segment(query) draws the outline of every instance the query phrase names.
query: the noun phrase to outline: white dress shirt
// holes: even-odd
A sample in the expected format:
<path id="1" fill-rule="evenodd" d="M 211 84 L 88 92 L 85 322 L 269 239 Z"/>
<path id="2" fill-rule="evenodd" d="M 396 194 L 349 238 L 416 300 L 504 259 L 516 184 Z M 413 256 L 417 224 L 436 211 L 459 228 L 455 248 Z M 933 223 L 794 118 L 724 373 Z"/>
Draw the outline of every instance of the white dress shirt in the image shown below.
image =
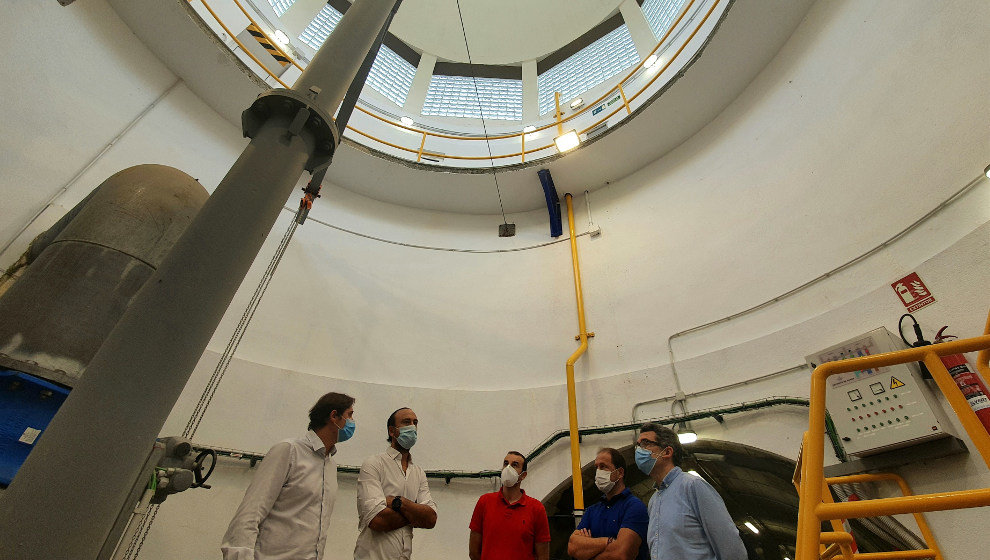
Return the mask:
<path id="1" fill-rule="evenodd" d="M 227 530 L 221 548 L 224 560 L 319 560 L 323 558 L 326 538 L 337 490 L 337 466 L 332 457 L 335 447 L 328 456 L 322 441 L 311 429 L 304 437 L 286 440 L 273 446 L 260 463 L 257 472 Z"/>
<path id="2" fill-rule="evenodd" d="M 425 472 L 409 458 L 408 469 L 403 473 L 401 454 L 391 446 L 386 452 L 371 457 L 365 460 L 358 475 L 357 502 L 359 534 L 354 553 L 355 560 L 409 560 L 411 556 L 413 529 L 409 525 L 387 532 L 374 531 L 368 525 L 386 507 L 385 496 L 401 496 L 416 503 L 427 505 L 436 511 L 437 507 L 431 496 Z"/>

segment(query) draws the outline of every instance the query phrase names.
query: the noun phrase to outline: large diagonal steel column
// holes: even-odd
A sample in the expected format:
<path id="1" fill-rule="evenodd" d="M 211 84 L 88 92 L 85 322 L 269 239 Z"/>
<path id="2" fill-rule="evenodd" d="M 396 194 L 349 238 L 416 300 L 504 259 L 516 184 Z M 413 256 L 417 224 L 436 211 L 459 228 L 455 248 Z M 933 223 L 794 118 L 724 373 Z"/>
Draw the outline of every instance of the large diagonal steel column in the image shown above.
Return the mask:
<path id="1" fill-rule="evenodd" d="M 95 559 L 122 508 L 157 435 L 302 172 L 327 165 L 338 140 L 330 120 L 390 12 L 396 0 L 356 0 L 292 89 L 264 93 L 244 115 L 245 134 L 253 139 L 155 273 L 138 294 L 88 366 L 79 385 L 72 392 L 11 484 L 0 496 L 0 559 Z"/>

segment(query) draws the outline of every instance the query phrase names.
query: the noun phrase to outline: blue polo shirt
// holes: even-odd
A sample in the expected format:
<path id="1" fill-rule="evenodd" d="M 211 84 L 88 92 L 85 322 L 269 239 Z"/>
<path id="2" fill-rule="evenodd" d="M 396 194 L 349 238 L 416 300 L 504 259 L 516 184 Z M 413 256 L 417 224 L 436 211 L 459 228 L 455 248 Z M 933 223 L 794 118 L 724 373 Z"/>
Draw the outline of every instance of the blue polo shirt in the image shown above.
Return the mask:
<path id="1" fill-rule="evenodd" d="M 634 531 L 642 540 L 635 560 L 650 560 L 650 554 L 647 542 L 647 534 L 649 522 L 649 517 L 646 505 L 627 488 L 608 501 L 603 495 L 601 500 L 586 509 L 577 529 L 589 529 L 593 537 L 617 537 L 620 529 L 625 528 Z"/>

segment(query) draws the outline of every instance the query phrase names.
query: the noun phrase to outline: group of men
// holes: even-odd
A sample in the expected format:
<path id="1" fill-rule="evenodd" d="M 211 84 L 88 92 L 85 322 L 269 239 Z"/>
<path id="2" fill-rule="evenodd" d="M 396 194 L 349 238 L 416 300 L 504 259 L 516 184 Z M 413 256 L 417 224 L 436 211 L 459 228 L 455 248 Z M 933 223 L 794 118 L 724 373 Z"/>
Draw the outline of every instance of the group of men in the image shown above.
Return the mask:
<path id="1" fill-rule="evenodd" d="M 684 474 L 679 467 L 684 452 L 674 431 L 650 422 L 641 427 L 635 451 L 636 466 L 655 482 L 656 491 L 645 506 L 625 485 L 626 461 L 616 449 L 604 448 L 597 453 L 595 484 L 604 496 L 588 508 L 568 541 L 567 554 L 578 560 L 746 560 L 747 554 L 736 528 L 717 492 L 701 478 Z M 221 549 L 225 560 L 322 560 L 337 490 L 335 446 L 353 437 L 356 429 L 352 396 L 331 392 L 320 398 L 309 412 L 309 429 L 304 437 L 279 442 L 266 454 L 226 532 Z M 399 408 L 386 421 L 388 449 L 363 461 L 357 481 L 358 536 L 354 551 L 355 560 L 410 560 L 414 528 L 431 529 L 437 524 L 437 511 L 424 470 L 413 462 L 410 450 L 417 442 L 418 418 L 411 408 Z M 471 518 L 468 553 L 471 560 L 548 560 L 550 529 L 543 503 L 527 495 L 520 486 L 527 475 L 528 460 L 521 452 L 509 451 L 503 461 L 500 490 L 480 496 Z"/>

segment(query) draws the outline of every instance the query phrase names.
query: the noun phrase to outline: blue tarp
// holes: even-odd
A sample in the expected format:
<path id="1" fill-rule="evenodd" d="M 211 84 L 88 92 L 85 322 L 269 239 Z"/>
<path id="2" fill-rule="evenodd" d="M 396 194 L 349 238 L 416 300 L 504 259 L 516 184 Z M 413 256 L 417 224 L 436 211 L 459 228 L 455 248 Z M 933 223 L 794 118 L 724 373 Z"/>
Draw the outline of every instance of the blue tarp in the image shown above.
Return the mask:
<path id="1" fill-rule="evenodd" d="M 16 371 L 0 369 L 0 484 L 7 487 L 25 459 L 40 437 L 30 444 L 19 441 L 29 428 L 41 431 L 45 429 L 68 395 L 68 389 L 31 375 Z"/>

